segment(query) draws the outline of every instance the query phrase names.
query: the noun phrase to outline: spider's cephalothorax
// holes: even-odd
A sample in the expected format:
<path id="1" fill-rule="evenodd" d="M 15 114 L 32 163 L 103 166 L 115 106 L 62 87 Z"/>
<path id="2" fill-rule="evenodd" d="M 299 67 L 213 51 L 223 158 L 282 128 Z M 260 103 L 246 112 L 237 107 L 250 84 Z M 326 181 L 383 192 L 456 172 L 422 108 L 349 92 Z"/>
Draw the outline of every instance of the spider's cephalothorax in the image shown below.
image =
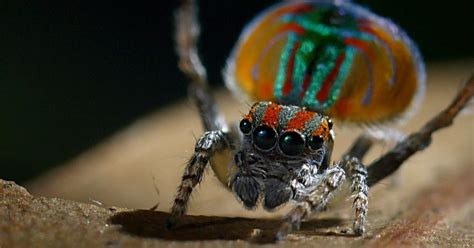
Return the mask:
<path id="1" fill-rule="evenodd" d="M 228 87 L 234 92 L 242 93 L 255 102 L 248 114 L 244 116 L 239 125 L 240 133 L 228 127 L 218 109 L 208 89 L 205 69 L 199 58 L 196 45 L 199 34 L 195 0 L 182 0 L 177 15 L 177 49 L 180 60 L 180 68 L 192 81 L 189 92 L 199 111 L 205 132 L 197 141 L 194 152 L 187 164 L 174 202 L 168 223 L 170 228 L 185 213 L 193 189 L 202 179 L 205 168 L 210 163 L 216 176 L 236 194 L 244 206 L 251 209 L 261 202 L 265 209 L 271 210 L 287 202 L 295 203 L 294 207 L 286 216 L 276 238 L 282 238 L 309 215 L 324 210 L 331 197 L 346 178 L 350 180 L 351 197 L 355 214 L 353 227 L 354 233 L 361 235 L 364 231 L 368 208 L 368 186 L 391 174 L 412 154 L 425 148 L 431 140 L 431 134 L 439 128 L 447 126 L 474 93 L 474 76 L 471 82 L 444 114 L 429 122 L 420 132 L 410 135 L 391 150 L 372 163 L 368 170 L 360 161 L 376 139 L 366 135 L 360 136 L 348 152 L 337 163 L 330 163 L 333 140 L 332 122 L 328 115 L 338 121 L 367 125 L 385 123 L 390 120 L 398 119 L 417 105 L 424 91 L 424 66 L 417 48 L 404 32 L 389 20 L 378 16 L 365 9 L 350 2 L 326 0 L 300 1 L 287 1 L 266 10 L 245 28 L 227 64 L 225 76 Z"/>
<path id="2" fill-rule="evenodd" d="M 247 208 L 254 208 L 261 193 L 263 200 L 263 206 L 267 209 L 272 209 L 292 199 L 302 200 L 308 189 L 318 184 L 324 170 L 327 169 L 333 141 L 332 122 L 328 117 L 322 115 L 297 106 L 289 106 L 268 102 L 258 102 L 252 106 L 251 110 L 241 121 L 239 127 L 243 137 L 241 146 L 235 157 L 235 163 L 237 170 L 230 181 L 230 185 L 232 189 Z"/>

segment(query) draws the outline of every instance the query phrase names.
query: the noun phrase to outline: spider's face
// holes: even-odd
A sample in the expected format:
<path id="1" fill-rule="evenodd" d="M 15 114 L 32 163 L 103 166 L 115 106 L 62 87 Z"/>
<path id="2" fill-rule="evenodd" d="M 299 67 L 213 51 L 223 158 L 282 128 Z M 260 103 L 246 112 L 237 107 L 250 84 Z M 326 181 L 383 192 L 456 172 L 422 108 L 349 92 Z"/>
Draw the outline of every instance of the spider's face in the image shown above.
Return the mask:
<path id="1" fill-rule="evenodd" d="M 270 102 L 258 102 L 252 106 L 251 111 L 240 121 L 240 130 L 244 136 L 241 151 L 247 158 L 252 158 L 248 163 L 255 162 L 272 163 L 276 162 L 287 164 L 292 162 L 301 163 L 310 163 L 319 167 L 323 161 L 324 157 L 332 147 L 333 137 L 332 126 L 332 122 L 328 117 L 312 111 L 296 106 L 281 105 Z"/>

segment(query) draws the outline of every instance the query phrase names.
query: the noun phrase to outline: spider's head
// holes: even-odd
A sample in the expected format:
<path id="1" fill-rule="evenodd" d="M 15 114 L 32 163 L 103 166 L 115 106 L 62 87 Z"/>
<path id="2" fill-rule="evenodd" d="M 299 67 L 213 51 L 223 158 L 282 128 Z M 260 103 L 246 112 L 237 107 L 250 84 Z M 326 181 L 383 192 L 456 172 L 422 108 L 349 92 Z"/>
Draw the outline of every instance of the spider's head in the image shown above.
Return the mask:
<path id="1" fill-rule="evenodd" d="M 332 147 L 333 139 L 332 122 L 330 118 L 302 107 L 276 104 L 271 102 L 262 101 L 254 104 L 249 112 L 240 122 L 240 130 L 244 136 L 241 151 L 247 157 L 252 157 L 256 160 L 270 162 L 280 162 L 303 161 L 320 166 L 326 154 L 330 154 Z"/>

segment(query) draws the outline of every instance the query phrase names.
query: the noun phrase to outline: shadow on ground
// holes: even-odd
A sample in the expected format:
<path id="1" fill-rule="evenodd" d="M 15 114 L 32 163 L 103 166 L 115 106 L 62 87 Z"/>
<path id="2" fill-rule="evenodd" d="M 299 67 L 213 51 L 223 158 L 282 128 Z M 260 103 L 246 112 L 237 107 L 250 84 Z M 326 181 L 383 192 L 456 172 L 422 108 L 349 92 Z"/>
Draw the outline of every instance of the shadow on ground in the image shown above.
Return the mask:
<path id="1" fill-rule="evenodd" d="M 184 216 L 176 227 L 171 230 L 167 230 L 165 223 L 170 214 L 162 212 L 147 210 L 133 210 L 135 211 L 121 212 L 116 214 L 110 218 L 111 223 L 121 225 L 123 232 L 142 237 L 187 241 L 196 240 L 246 240 L 257 243 L 271 243 L 275 242 L 274 237 L 281 222 L 280 220 L 264 219 L 232 218 L 204 216 Z M 323 231 L 321 229 L 333 227 L 342 225 L 345 221 L 338 219 L 318 219 L 302 223 L 301 227 L 298 233 L 305 234 L 309 232 L 313 235 L 324 235 L 353 236 L 348 233 L 338 233 Z"/>

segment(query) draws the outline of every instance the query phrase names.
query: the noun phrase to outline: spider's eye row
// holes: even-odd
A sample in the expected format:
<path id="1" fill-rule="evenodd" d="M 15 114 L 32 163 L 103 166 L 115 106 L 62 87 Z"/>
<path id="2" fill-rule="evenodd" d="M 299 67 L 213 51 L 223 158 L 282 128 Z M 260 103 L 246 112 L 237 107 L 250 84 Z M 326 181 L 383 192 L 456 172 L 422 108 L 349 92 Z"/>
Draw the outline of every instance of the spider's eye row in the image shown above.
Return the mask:
<path id="1" fill-rule="evenodd" d="M 324 140 L 322 136 L 318 135 L 319 136 L 311 136 L 308 141 L 308 144 L 312 150 L 317 150 L 321 148 L 323 146 Z"/>
<path id="2" fill-rule="evenodd" d="M 274 129 L 266 125 L 261 125 L 256 128 L 255 129 L 253 133 L 253 140 L 255 145 L 259 148 L 263 150 L 269 150 L 274 147 L 277 137 L 276 133 Z"/>
<path id="3" fill-rule="evenodd" d="M 295 156 L 300 154 L 303 153 L 305 146 L 305 141 L 303 137 L 299 133 L 291 131 L 282 134 L 279 141 L 279 146 L 282 152 L 287 155 L 290 156 Z"/>
<path id="4" fill-rule="evenodd" d="M 252 128 L 252 124 L 248 119 L 244 119 L 240 121 L 239 127 L 240 129 L 243 134 L 247 134 L 251 132 Z"/>

